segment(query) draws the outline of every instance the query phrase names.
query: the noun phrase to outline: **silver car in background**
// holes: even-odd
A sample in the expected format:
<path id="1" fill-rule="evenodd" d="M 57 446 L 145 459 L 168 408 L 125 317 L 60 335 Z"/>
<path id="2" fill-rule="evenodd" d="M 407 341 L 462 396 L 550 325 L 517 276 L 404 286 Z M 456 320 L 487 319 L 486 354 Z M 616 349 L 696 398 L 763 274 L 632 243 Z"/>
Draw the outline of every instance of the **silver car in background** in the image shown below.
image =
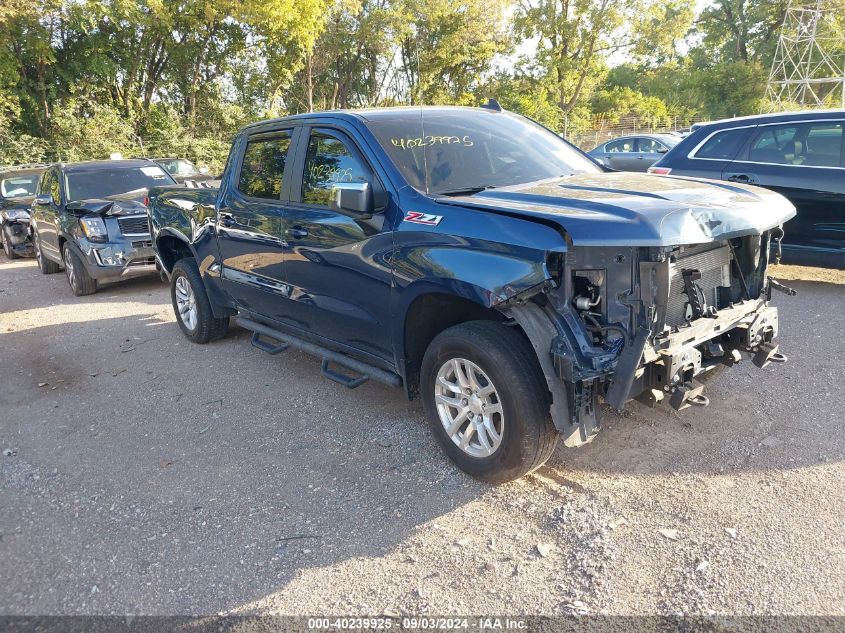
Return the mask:
<path id="1" fill-rule="evenodd" d="M 625 136 L 614 139 L 600 145 L 589 151 L 589 155 L 604 165 L 618 171 L 646 172 L 648 168 L 683 139 L 680 135 L 671 133 L 657 133 Z"/>

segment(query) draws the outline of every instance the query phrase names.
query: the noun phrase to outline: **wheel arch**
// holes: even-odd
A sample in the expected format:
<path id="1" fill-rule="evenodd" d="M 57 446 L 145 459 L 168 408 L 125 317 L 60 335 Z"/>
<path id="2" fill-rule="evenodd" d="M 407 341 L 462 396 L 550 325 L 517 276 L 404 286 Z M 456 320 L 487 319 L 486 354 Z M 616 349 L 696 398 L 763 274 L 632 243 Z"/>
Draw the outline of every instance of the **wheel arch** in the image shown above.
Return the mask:
<path id="1" fill-rule="evenodd" d="M 168 276 L 172 273 L 173 267 L 179 260 L 190 256 L 199 262 L 196 252 L 184 235 L 178 232 L 163 229 L 156 237 L 154 249 L 160 265 Z"/>
<path id="2" fill-rule="evenodd" d="M 441 287 L 430 287 L 416 293 L 404 305 L 398 336 L 397 349 L 401 350 L 400 364 L 407 394 L 410 400 L 419 394 L 420 369 L 423 357 L 431 342 L 437 335 L 450 327 L 469 321 L 481 321 L 508 322 L 507 317 L 499 310 L 482 301 L 486 293 L 480 288 L 463 288 L 461 292 L 450 292 Z"/>

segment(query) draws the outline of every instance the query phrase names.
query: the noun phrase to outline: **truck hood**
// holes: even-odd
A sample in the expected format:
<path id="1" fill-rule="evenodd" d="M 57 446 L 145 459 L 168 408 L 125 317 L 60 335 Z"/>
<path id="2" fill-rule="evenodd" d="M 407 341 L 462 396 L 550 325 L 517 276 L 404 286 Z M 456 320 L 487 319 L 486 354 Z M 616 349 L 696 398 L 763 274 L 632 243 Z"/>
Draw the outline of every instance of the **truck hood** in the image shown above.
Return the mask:
<path id="1" fill-rule="evenodd" d="M 504 213 L 536 218 L 559 225 L 575 246 L 670 246 L 711 242 L 751 234 L 760 234 L 787 221 L 795 215 L 795 207 L 781 195 L 756 187 L 702 179 L 629 173 L 583 174 L 488 190 L 469 196 L 441 198 L 439 202 L 484 208 Z"/>

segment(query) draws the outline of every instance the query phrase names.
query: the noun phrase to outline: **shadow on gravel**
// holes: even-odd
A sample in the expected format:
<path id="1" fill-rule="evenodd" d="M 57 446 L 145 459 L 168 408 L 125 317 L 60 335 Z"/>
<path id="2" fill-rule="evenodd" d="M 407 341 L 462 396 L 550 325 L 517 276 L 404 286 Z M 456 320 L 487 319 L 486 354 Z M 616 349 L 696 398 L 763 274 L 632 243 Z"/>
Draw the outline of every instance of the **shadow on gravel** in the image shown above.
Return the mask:
<path id="1" fill-rule="evenodd" d="M 401 392 L 373 383 L 351 391 L 321 378 L 317 360 L 294 352 L 273 358 L 249 346 L 245 332 L 234 328 L 229 338 L 203 347 L 186 342 L 173 322 L 150 325 L 139 315 L 64 325 L 55 325 L 0 335 L 6 362 L 18 369 L 0 378 L 0 444 L 14 448 L 15 455 L 2 458 L 0 545 L 5 580 L 0 585 L 0 603 L 6 613 L 208 613 L 249 604 L 286 586 L 301 570 L 335 565 L 348 560 L 384 556 L 411 537 L 417 528 L 476 499 L 488 488 L 457 473 L 440 454 L 416 405 L 406 403 Z M 149 341 L 132 347 L 135 338 Z"/>
<path id="2" fill-rule="evenodd" d="M 42 275 L 34 259 L 21 259 L 8 261 L 3 254 L 0 258 L 0 313 L 8 310 L 7 304 L 4 300 L 4 296 L 11 296 L 17 286 L 21 284 L 32 286 L 43 285 L 46 291 L 34 297 L 20 308 L 29 310 L 53 306 L 59 303 L 67 304 L 98 303 L 130 301 L 160 305 L 161 299 L 155 296 L 156 292 L 167 288 L 157 275 L 149 275 L 101 285 L 96 294 L 79 297 L 74 296 L 69 287 L 64 271 L 49 275 Z M 57 284 L 61 289 L 56 289 Z"/>

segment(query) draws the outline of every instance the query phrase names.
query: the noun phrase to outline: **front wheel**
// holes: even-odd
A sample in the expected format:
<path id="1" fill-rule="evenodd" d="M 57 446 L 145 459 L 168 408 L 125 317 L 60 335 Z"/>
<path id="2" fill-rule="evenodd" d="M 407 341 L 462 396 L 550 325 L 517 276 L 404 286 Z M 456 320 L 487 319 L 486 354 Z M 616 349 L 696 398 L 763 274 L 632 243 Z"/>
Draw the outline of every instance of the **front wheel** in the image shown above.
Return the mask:
<path id="1" fill-rule="evenodd" d="M 533 349 L 519 331 L 498 322 L 473 321 L 449 328 L 435 338 L 426 352 L 421 369 L 421 388 L 426 411 L 432 430 L 446 453 L 462 470 L 479 479 L 493 483 L 511 481 L 531 472 L 546 462 L 554 450 L 558 437 L 550 418 L 550 395 Z"/>
<path id="2" fill-rule="evenodd" d="M 80 258 L 75 254 L 66 242 L 63 247 L 63 258 L 65 270 L 70 287 L 75 296 L 84 296 L 92 294 L 97 291 L 97 281 L 89 275 Z"/>
<path id="3" fill-rule="evenodd" d="M 227 334 L 229 322 L 229 317 L 215 318 L 200 274 L 194 259 L 186 258 L 176 262 L 171 275 L 171 292 L 172 302 L 178 325 L 187 338 L 193 342 L 201 344 L 221 338 Z"/>
<path id="4" fill-rule="evenodd" d="M 43 253 L 41 242 L 37 232 L 34 237 L 34 246 L 36 261 L 42 274 L 51 274 L 58 273 L 60 269 L 59 264 L 47 258 Z"/>

